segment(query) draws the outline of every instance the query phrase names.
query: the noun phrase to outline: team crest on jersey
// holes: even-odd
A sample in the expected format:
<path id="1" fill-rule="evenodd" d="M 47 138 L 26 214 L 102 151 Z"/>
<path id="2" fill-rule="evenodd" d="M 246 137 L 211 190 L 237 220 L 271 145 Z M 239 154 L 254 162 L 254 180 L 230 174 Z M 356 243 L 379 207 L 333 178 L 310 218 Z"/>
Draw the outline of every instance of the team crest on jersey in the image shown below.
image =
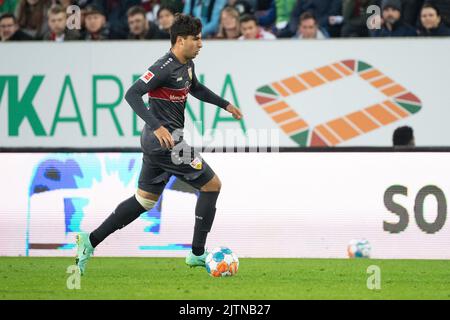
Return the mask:
<path id="1" fill-rule="evenodd" d="M 190 164 L 190 166 L 197 170 L 201 170 L 202 168 L 202 159 L 198 157 L 195 157 L 193 161 Z"/>
<path id="2" fill-rule="evenodd" d="M 154 74 L 150 71 L 146 71 L 140 78 L 143 82 L 147 84 L 154 76 Z"/>
<path id="3" fill-rule="evenodd" d="M 188 74 L 191 81 L 192 79 L 192 67 L 189 67 L 188 70 Z"/>

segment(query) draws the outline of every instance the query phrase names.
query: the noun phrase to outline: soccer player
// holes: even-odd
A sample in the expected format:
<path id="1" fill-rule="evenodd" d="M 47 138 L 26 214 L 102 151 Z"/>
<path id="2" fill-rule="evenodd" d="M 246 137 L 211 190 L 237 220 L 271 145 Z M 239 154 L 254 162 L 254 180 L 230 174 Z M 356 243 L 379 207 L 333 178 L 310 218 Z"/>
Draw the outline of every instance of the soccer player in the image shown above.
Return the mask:
<path id="1" fill-rule="evenodd" d="M 200 20 L 186 15 L 178 14 L 170 30 L 171 49 L 151 66 L 127 91 L 125 98 L 134 111 L 146 122 L 141 135 L 141 148 L 143 152 L 143 162 L 138 183 L 137 192 L 133 196 L 119 204 L 109 217 L 96 229 L 90 233 L 78 233 L 77 238 L 77 256 L 76 263 L 82 275 L 85 271 L 87 262 L 97 246 L 108 236 L 117 230 L 124 227 L 155 206 L 170 176 L 174 175 L 200 191 L 195 208 L 195 224 L 191 250 L 186 258 L 186 264 L 192 267 L 205 265 L 206 252 L 205 247 L 206 239 L 214 220 L 217 200 L 221 186 L 219 178 L 199 154 L 184 141 L 182 135 L 185 105 L 188 93 L 201 100 L 215 105 L 231 113 L 235 119 L 241 119 L 242 115 L 240 110 L 214 93 L 198 81 L 193 61 L 202 47 L 201 31 L 202 27 Z M 149 97 L 149 109 L 145 106 L 142 97 L 147 92 Z"/>

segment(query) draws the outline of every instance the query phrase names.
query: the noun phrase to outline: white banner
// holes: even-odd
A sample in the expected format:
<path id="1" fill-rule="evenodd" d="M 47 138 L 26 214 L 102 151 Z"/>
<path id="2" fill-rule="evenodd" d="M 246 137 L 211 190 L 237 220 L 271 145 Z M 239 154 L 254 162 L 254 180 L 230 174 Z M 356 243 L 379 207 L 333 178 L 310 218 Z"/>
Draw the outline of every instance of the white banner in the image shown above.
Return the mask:
<path id="1" fill-rule="evenodd" d="M 186 137 L 195 146 L 267 146 L 389 146 L 392 142 L 392 133 L 397 126 L 410 125 L 415 129 L 417 146 L 450 146 L 450 128 L 446 121 L 450 116 L 450 92 L 448 86 L 450 39 L 401 39 L 391 40 L 359 39 L 355 40 L 245 42 L 206 41 L 196 62 L 196 68 L 199 79 L 214 91 L 242 109 L 244 120 L 236 121 L 224 111 L 190 97 L 186 113 Z M 169 42 L 154 42 L 50 43 L 5 43 L 0 48 L 0 55 L 5 58 L 0 65 L 0 147 L 139 147 L 139 134 L 143 124 L 122 98 L 132 82 L 169 49 Z"/>
<path id="2" fill-rule="evenodd" d="M 449 153 L 315 153 L 208 153 L 203 156 L 222 180 L 223 186 L 217 205 L 217 214 L 207 245 L 211 248 L 218 246 L 229 246 L 241 257 L 291 257 L 342 258 L 347 256 L 347 245 L 353 239 L 366 238 L 372 246 L 372 258 L 393 258 L 450 259 L 450 225 L 447 219 L 447 197 L 450 192 Z M 42 154 L 0 154 L 0 190 L 3 198 L 0 204 L 0 255 L 59 256 L 75 256 L 74 238 L 77 232 L 93 230 L 112 212 L 119 202 L 134 194 L 141 163 L 141 154 Z M 96 256 L 184 256 L 190 247 L 193 229 L 196 194 L 192 188 L 172 178 L 156 206 L 128 226 L 112 234 L 96 250 Z"/>

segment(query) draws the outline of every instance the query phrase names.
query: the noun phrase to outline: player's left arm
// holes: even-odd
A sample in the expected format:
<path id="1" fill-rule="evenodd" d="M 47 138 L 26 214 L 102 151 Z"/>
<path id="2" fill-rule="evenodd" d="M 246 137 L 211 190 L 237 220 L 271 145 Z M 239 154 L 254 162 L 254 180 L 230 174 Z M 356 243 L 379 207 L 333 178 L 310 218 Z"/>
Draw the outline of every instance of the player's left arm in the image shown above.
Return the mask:
<path id="1" fill-rule="evenodd" d="M 192 84 L 190 88 L 190 94 L 196 98 L 202 101 L 213 104 L 231 113 L 234 118 L 238 120 L 242 119 L 242 114 L 239 108 L 238 108 L 216 94 L 208 88 L 198 81 L 194 71 L 193 73 Z"/>

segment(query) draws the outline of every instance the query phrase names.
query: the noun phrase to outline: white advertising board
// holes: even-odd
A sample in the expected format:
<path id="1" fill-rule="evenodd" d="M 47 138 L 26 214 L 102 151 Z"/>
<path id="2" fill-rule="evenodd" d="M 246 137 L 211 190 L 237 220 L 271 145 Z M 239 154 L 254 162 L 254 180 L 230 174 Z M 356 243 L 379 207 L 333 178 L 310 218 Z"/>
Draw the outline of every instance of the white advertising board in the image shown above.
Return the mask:
<path id="1" fill-rule="evenodd" d="M 353 239 L 365 238 L 371 243 L 373 258 L 401 258 L 450 259 L 450 225 L 447 219 L 447 197 L 450 192 L 449 153 L 442 152 L 386 153 L 305 152 L 301 153 L 207 153 L 203 156 L 219 176 L 223 185 L 217 205 L 217 214 L 207 245 L 213 247 L 222 245 L 229 246 L 241 257 L 287 257 L 342 258 L 347 256 L 347 244 Z M 141 164 L 141 153 L 87 153 L 73 154 L 51 153 L 0 153 L 0 189 L 2 197 L 0 204 L 0 255 L 59 256 L 75 256 L 74 244 L 75 234 L 80 231 L 92 231 L 109 215 L 120 202 L 134 194 Z M 184 256 L 190 247 L 192 236 L 196 195 L 192 188 L 172 178 L 163 193 L 157 206 L 126 227 L 114 233 L 96 248 L 96 256 Z"/>

